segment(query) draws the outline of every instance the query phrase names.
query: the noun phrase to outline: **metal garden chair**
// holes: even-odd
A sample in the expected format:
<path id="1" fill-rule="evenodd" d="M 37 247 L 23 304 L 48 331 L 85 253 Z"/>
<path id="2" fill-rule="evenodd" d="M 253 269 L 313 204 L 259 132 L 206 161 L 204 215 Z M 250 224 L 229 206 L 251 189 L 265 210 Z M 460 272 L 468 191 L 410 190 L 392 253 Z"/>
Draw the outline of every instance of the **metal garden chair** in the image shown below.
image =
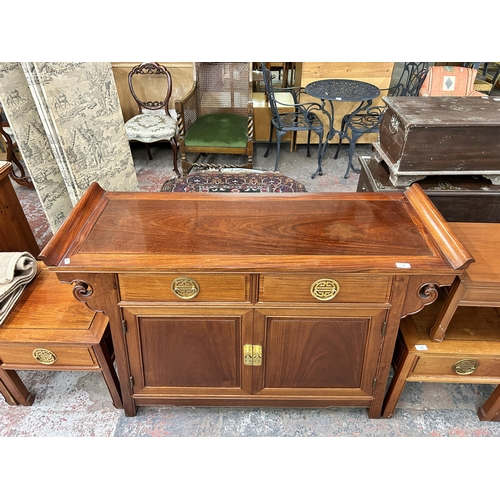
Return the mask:
<path id="1" fill-rule="evenodd" d="M 295 87 L 281 88 L 278 94 L 285 93 L 289 93 L 293 99 L 293 103 L 278 100 L 277 96 L 272 85 L 272 73 L 263 62 L 261 68 L 263 73 L 266 92 L 271 112 L 270 139 L 264 157 L 267 157 L 271 147 L 274 129 L 276 130 L 277 149 L 276 156 L 275 171 L 279 171 L 279 160 L 282 137 L 288 132 L 295 134 L 299 131 L 308 131 L 307 148 L 307 156 L 310 157 L 310 144 L 311 132 L 315 132 L 318 136 L 318 168 L 317 173 L 322 174 L 321 165 L 321 153 L 324 133 L 323 124 L 314 111 L 322 111 L 318 102 L 300 102 L 300 97 L 304 92 L 303 87 Z M 293 108 L 293 111 L 282 111 L 287 108 Z"/>

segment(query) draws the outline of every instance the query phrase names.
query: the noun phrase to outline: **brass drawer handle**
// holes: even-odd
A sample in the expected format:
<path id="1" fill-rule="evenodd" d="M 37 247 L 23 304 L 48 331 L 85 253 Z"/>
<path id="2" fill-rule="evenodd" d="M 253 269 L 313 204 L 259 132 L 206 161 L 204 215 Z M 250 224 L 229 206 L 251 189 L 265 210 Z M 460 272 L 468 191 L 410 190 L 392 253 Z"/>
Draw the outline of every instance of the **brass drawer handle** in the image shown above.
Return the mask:
<path id="1" fill-rule="evenodd" d="M 340 290 L 340 286 L 338 282 L 332 279 L 328 278 L 324 278 L 315 281 L 311 286 L 310 291 L 311 295 L 315 298 L 322 301 L 327 301 L 332 299 L 338 294 Z"/>
<path id="2" fill-rule="evenodd" d="M 182 299 L 188 300 L 193 298 L 197 296 L 200 290 L 199 285 L 197 281 L 191 278 L 187 277 L 181 277 L 173 280 L 171 284 L 171 289 L 174 294 L 178 297 Z"/>
<path id="3" fill-rule="evenodd" d="M 452 368 L 455 373 L 459 375 L 470 375 L 476 370 L 479 365 L 479 361 L 472 359 L 465 359 L 458 361 L 454 364 Z"/>
<path id="4" fill-rule="evenodd" d="M 57 361 L 57 357 L 55 353 L 47 349 L 42 348 L 38 348 L 33 350 L 32 354 L 36 361 L 40 363 L 45 365 L 49 365 L 53 364 Z"/>

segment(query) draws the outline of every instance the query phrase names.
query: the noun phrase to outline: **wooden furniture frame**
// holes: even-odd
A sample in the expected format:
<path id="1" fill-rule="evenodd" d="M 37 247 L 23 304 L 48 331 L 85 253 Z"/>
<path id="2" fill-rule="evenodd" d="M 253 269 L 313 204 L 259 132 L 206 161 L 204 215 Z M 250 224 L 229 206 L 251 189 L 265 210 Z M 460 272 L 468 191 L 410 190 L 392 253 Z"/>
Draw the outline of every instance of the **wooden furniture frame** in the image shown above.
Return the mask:
<path id="1" fill-rule="evenodd" d="M 449 225 L 473 256 L 475 261 L 466 272 L 455 280 L 451 288 L 445 303 L 430 331 L 430 338 L 434 341 L 442 341 L 445 337 L 446 331 L 450 322 L 459 306 L 494 307 L 500 307 L 500 263 L 498 259 L 498 250 L 500 246 L 500 225 L 493 223 L 468 223 L 456 222 Z"/>
<path id="2" fill-rule="evenodd" d="M 40 271 L 34 281 L 28 285 L 21 298 L 0 328 L 0 391 L 8 404 L 30 406 L 36 397 L 32 395 L 14 370 L 100 371 L 103 375 L 115 407 L 123 408 L 118 380 L 113 364 L 113 349 L 109 329 L 109 322 L 104 314 L 92 311 L 75 301 L 70 288 L 59 283 L 56 276 L 40 263 Z"/>
<path id="3" fill-rule="evenodd" d="M 246 156 L 246 161 L 241 165 L 223 165 L 227 167 L 253 168 L 253 138 L 254 132 L 251 69 L 251 63 L 243 62 L 197 62 L 194 66 L 194 80 L 192 89 L 183 97 L 175 102 L 178 126 L 178 137 L 183 173 L 187 175 L 194 166 L 203 168 L 221 165 L 199 160 L 204 155 L 218 154 L 223 155 L 231 155 L 236 159 L 238 154 Z M 190 134 L 194 131 L 193 124 L 197 126 L 209 116 L 212 123 L 210 138 L 204 133 L 193 142 Z M 246 133 L 236 127 L 241 134 L 245 136 L 242 140 L 243 144 L 232 144 L 234 137 L 230 139 L 224 135 L 235 136 L 235 117 L 239 122 L 238 117 L 246 117 Z M 188 159 L 188 154 L 196 155 L 194 160 Z M 220 119 L 226 115 L 227 119 Z M 228 120 L 232 126 L 228 127 Z"/>
<path id="4" fill-rule="evenodd" d="M 107 192 L 94 182 L 39 256 L 63 283 L 75 283 L 75 296 L 96 311 L 103 311 L 109 318 L 126 416 L 134 416 L 138 406 L 155 405 L 312 407 L 341 406 L 366 407 L 371 418 L 380 418 L 400 318 L 418 311 L 437 297 L 437 287 L 450 284 L 473 260 L 418 185 L 401 194 L 319 193 L 247 194 Z"/>
<path id="5" fill-rule="evenodd" d="M 12 170 L 12 163 L 0 161 L 0 252 L 9 252 L 26 251 L 36 257 L 40 250 L 16 193 L 9 177 Z"/>
<path id="6" fill-rule="evenodd" d="M 407 382 L 461 383 L 482 384 L 500 384 L 500 313 L 492 308 L 462 308 L 450 326 L 449 338 L 442 342 L 433 342 L 428 333 L 436 312 L 434 305 L 417 314 L 403 319 L 393 361 L 395 369 L 384 403 L 382 417 L 387 418 L 393 415 L 398 401 Z M 500 385 L 499 385 L 477 411 L 480 421 L 500 421 Z"/>

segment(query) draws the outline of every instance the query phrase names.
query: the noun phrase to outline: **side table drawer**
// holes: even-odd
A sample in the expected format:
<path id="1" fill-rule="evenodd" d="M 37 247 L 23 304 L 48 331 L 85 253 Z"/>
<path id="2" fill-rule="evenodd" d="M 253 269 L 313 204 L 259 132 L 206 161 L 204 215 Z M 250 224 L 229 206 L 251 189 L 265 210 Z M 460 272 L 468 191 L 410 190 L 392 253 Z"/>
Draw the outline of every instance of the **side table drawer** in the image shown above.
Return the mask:
<path id="1" fill-rule="evenodd" d="M 484 380 L 497 379 L 500 384 L 500 357 L 487 357 L 475 356 L 468 353 L 462 356 L 454 356 L 444 357 L 432 355 L 421 355 L 414 369 L 409 375 L 408 380 L 426 378 L 440 378 L 455 377 L 464 382 L 475 382 L 479 379 Z"/>
<path id="2" fill-rule="evenodd" d="M 212 301 L 223 302 L 250 302 L 250 276 L 242 274 L 217 274 L 178 273 L 174 274 L 119 274 L 119 282 L 121 301 L 185 302 L 208 302 Z"/>
<path id="3" fill-rule="evenodd" d="M 391 285 L 391 278 L 383 276 L 362 277 L 358 275 L 338 275 L 326 273 L 322 275 L 272 274 L 261 275 L 259 285 L 259 303 L 274 302 L 297 302 L 318 304 L 323 303 L 388 303 Z"/>
<path id="4" fill-rule="evenodd" d="M 64 367 L 99 367 L 98 363 L 94 356 L 92 348 L 82 347 L 71 347 L 52 345 L 18 345 L 12 343 L 8 345 L 0 345 L 0 361 L 4 369 L 39 369 L 43 368 L 52 369 L 60 369 Z"/>

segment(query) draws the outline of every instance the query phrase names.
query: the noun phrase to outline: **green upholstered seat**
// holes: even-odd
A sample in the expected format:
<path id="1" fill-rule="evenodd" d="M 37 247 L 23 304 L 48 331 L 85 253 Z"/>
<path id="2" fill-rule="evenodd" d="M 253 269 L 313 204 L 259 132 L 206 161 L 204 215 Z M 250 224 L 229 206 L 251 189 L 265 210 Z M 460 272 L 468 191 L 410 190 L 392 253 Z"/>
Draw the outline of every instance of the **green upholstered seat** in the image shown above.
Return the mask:
<path id="1" fill-rule="evenodd" d="M 248 140 L 247 127 L 248 121 L 248 117 L 244 115 L 218 113 L 216 114 L 209 114 L 200 116 L 192 125 L 186 133 L 185 138 L 186 145 L 193 147 L 224 147 L 245 148 Z"/>

